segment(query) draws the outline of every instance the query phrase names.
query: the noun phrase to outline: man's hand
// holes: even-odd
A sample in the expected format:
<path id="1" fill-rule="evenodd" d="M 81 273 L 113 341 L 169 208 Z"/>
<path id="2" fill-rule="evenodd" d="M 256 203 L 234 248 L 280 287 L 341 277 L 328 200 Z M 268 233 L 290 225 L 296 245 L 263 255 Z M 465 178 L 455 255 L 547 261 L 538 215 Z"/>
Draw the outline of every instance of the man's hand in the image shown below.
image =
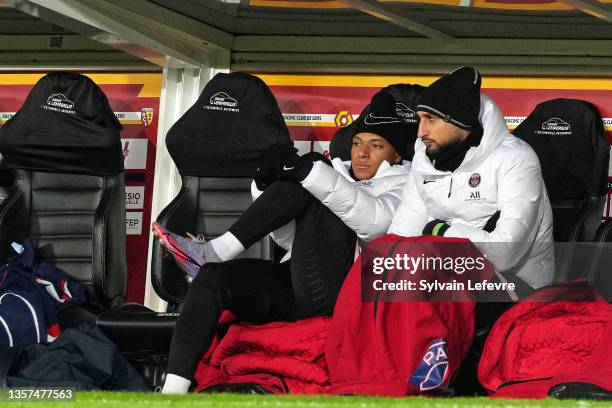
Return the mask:
<path id="1" fill-rule="evenodd" d="M 422 235 L 444 236 L 444 234 L 448 228 L 451 226 L 444 221 L 439 219 L 435 219 L 427 223 L 422 231 Z"/>
<path id="2" fill-rule="evenodd" d="M 280 179 L 291 180 L 291 181 L 300 182 L 306 178 L 312 169 L 313 165 L 312 159 L 299 156 L 295 151 L 293 154 L 286 155 L 281 165 L 278 169 L 278 175 Z"/>
<path id="3" fill-rule="evenodd" d="M 451 226 L 443 220 L 436 219 L 427 223 L 422 231 L 422 235 L 444 236 L 444 234 Z M 483 228 L 484 231 L 491 232 L 496 228 L 496 224 L 500 217 L 500 211 L 496 211 L 489 219 L 486 224 Z"/>
<path id="4" fill-rule="evenodd" d="M 273 169 L 265 167 L 258 167 L 254 176 L 254 181 L 258 190 L 263 191 L 271 184 L 277 180 L 277 173 L 276 168 Z"/>
<path id="5" fill-rule="evenodd" d="M 254 176 L 254 180 L 257 187 L 261 192 L 271 184 L 278 179 L 278 169 L 282 164 L 286 156 L 295 155 L 298 150 L 291 144 L 282 144 L 278 143 L 272 145 L 266 150 L 261 155 L 258 163 L 258 167 Z"/>

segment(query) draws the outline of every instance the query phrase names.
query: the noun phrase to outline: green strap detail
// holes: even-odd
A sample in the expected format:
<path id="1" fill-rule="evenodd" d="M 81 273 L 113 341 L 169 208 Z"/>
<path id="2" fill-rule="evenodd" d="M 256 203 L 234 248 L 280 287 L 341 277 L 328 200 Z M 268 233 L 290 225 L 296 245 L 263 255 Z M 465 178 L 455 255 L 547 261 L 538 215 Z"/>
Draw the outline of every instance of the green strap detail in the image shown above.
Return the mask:
<path id="1" fill-rule="evenodd" d="M 444 227 L 445 223 L 437 223 L 434 227 L 432 231 L 432 235 L 434 236 L 438 236 L 439 231 Z"/>

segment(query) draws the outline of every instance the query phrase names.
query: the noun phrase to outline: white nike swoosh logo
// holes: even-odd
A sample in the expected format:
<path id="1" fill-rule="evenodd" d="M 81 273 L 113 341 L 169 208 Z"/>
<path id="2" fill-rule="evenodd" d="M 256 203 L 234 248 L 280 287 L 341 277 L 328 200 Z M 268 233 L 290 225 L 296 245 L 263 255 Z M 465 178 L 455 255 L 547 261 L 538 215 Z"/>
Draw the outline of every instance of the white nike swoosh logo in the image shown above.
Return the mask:
<path id="1" fill-rule="evenodd" d="M 283 170 L 288 171 L 288 170 L 292 170 L 296 167 L 289 167 L 283 166 Z"/>
<path id="2" fill-rule="evenodd" d="M 369 115 L 365 117 L 364 122 L 369 125 L 391 124 L 394 123 L 401 123 L 401 120 L 398 119 L 393 117 L 380 116 L 376 116 L 371 114 L 367 114 Z"/>

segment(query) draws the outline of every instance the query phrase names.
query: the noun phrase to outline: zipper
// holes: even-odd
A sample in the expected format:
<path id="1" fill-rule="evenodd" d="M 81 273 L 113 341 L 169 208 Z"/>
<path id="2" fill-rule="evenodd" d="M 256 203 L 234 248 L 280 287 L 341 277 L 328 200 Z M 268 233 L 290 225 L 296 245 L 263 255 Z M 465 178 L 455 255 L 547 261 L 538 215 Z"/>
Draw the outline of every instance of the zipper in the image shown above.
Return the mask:
<path id="1" fill-rule="evenodd" d="M 498 388 L 494 391 L 498 391 L 502 388 L 508 386 L 530 382 L 543 381 L 552 379 L 554 377 L 541 377 L 543 378 L 538 378 L 521 380 L 511 381 L 503 383 L 497 387 Z"/>
<path id="2" fill-rule="evenodd" d="M 449 198 L 451 197 L 452 187 L 453 181 L 452 176 L 451 174 L 450 183 L 448 195 L 448 199 Z"/>

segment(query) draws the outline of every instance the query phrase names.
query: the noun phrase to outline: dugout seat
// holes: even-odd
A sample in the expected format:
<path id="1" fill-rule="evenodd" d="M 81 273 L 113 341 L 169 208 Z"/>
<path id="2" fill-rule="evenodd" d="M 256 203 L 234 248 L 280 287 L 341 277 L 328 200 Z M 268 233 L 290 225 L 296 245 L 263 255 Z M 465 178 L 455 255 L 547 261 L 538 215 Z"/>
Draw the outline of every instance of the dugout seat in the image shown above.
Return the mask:
<path id="1" fill-rule="evenodd" d="M 161 211 L 156 221 L 169 230 L 183 235 L 187 233 L 202 234 L 209 240 L 225 232 L 251 203 L 251 183 L 260 154 L 273 143 L 291 143 L 289 133 L 277 103 L 268 87 L 257 77 L 239 72 L 218 74 L 206 85 L 197 101 L 170 129 L 166 138 L 166 145 L 181 175 L 182 186 L 177 196 Z M 140 366 L 149 371 L 155 385 L 163 382 L 159 374 L 163 372 L 173 329 L 188 286 L 184 273 L 178 267 L 169 253 L 155 240 L 153 246 L 151 277 L 154 291 L 169 304 L 165 313 L 157 313 L 136 305 L 109 310 L 98 318 L 98 326 L 125 352 L 134 359 L 140 359 Z M 248 248 L 241 256 L 255 258 L 274 259 L 272 240 L 266 238 Z"/>
<path id="2" fill-rule="evenodd" d="M 541 164 L 543 176 L 551 203 L 554 216 L 553 225 L 555 242 L 592 242 L 601 221 L 606 198 L 609 155 L 610 149 L 605 136 L 601 115 L 595 106 L 586 101 L 570 99 L 555 99 L 538 104 L 531 114 L 512 133 L 529 143 L 538 155 Z"/>
<path id="3" fill-rule="evenodd" d="M 598 249 L 594 257 L 593 264 L 593 276 L 591 277 L 592 283 L 594 288 L 605 297 L 608 302 L 612 302 L 612 275 L 610 272 L 610 265 L 612 265 L 612 219 L 608 219 L 600 225 L 595 236 L 595 241 L 598 245 Z"/>
<path id="4" fill-rule="evenodd" d="M 563 281 L 588 275 L 590 269 L 578 264 L 579 260 L 570 258 L 573 243 L 584 241 L 593 241 L 601 221 L 605 199 L 609 154 L 609 148 L 604 134 L 601 116 L 596 108 L 586 100 L 557 99 L 540 103 L 531 114 L 512 133 L 530 144 L 539 157 L 543 176 L 553 211 L 553 232 L 555 242 L 565 242 L 570 251 L 557 250 L 555 281 Z M 510 307 L 511 303 L 481 303 L 476 306 L 476 329 L 473 343 L 454 384 L 454 391 L 461 396 L 486 395 L 485 391 L 476 380 L 478 365 L 485 342 L 492 326 L 499 316 Z M 596 236 L 606 237 L 602 229 Z M 608 237 L 612 241 L 612 232 Z"/>
<path id="5" fill-rule="evenodd" d="M 7 167 L 6 162 L 0 154 L 0 206 L 10 193 L 13 183 L 13 176 L 11 171 Z"/>
<path id="6" fill-rule="evenodd" d="M 396 109 L 397 115 L 407 123 L 413 126 L 409 135 L 406 136 L 414 139 L 407 146 L 407 150 L 404 154 L 405 159 L 411 161 L 414 154 L 414 145 L 418 128 L 418 118 L 416 114 L 416 110 L 417 100 L 424 88 L 420 85 L 404 84 L 394 84 L 386 87 L 381 90 L 392 95 L 396 103 Z M 370 105 L 368 104 L 362 111 L 357 119 L 349 125 L 341 128 L 335 133 L 330 143 L 329 151 L 332 158 L 338 157 L 345 161 L 351 159 L 351 151 L 352 139 L 356 132 L 358 126 L 370 112 Z"/>
<path id="7" fill-rule="evenodd" d="M 157 222 L 171 231 L 184 235 L 188 232 L 202 234 L 208 239 L 214 238 L 225 232 L 251 204 L 251 182 L 257 167 L 257 161 L 262 152 L 275 143 L 291 143 L 289 133 L 275 98 L 263 81 L 252 75 L 237 72 L 229 74 L 218 74 L 206 85 L 198 100 L 170 130 L 166 140 L 168 149 L 181 175 L 182 187 L 178 195 L 158 216 Z M 188 285 L 171 256 L 164 256 L 165 251 L 157 242 L 153 248 L 152 283 L 157 293 L 172 306 L 181 303 Z M 273 255 L 271 242 L 267 238 L 246 249 L 241 257 L 272 259 Z"/>
<path id="8" fill-rule="evenodd" d="M 583 256 L 576 255 L 583 250 L 584 245 L 572 243 L 593 242 L 600 225 L 606 198 L 609 156 L 610 149 L 606 139 L 601 115 L 595 106 L 587 101 L 571 99 L 555 99 L 538 104 L 534 110 L 512 133 L 529 143 L 538 155 L 542 169 L 542 173 L 553 211 L 553 232 L 555 243 L 562 243 L 562 247 L 557 247 L 555 281 L 559 282 L 579 278 L 589 278 L 590 268 L 585 267 Z"/>
<path id="9" fill-rule="evenodd" d="M 20 111 L 0 129 L 0 152 L 4 158 L 8 172 L 2 172 L 4 183 L 11 185 L 6 198 L 0 205 L 0 260 L 12 256 L 11 243 L 29 238 L 45 257 L 74 279 L 90 287 L 96 295 L 102 307 L 106 308 L 123 303 L 126 288 L 127 268 L 125 252 L 125 218 L 123 160 L 120 138 L 121 125 L 113 113 L 103 92 L 87 77 L 69 72 L 59 72 L 45 75 L 33 88 Z M 83 308 L 71 306 L 65 310 L 73 308 L 72 319 L 64 320 L 60 311 L 60 324 L 71 322 L 76 325 L 84 320 L 95 321 L 95 317 L 101 309 Z"/>

